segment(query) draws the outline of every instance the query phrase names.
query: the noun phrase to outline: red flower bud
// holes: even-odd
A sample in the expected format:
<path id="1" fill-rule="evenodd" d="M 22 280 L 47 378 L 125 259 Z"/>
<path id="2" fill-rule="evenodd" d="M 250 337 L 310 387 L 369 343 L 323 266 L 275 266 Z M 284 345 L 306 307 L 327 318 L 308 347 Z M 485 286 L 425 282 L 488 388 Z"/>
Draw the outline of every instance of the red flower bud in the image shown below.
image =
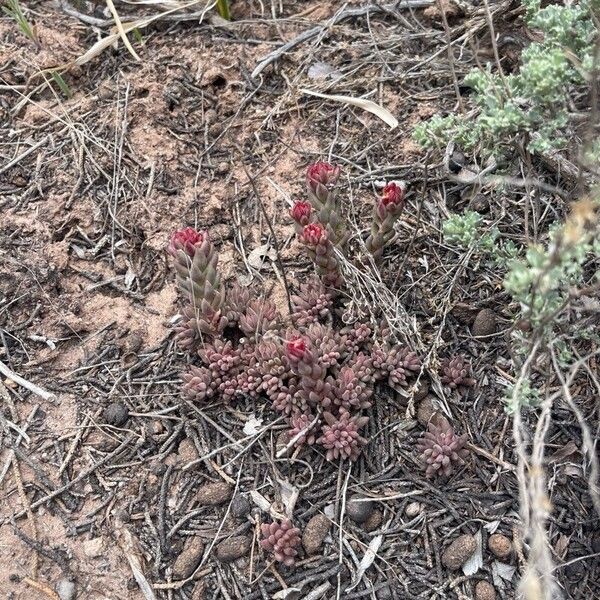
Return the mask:
<path id="1" fill-rule="evenodd" d="M 312 211 L 312 207 L 310 203 L 302 201 L 296 201 L 291 211 L 291 215 L 294 220 L 299 224 L 304 226 L 309 223 Z"/>
<path id="2" fill-rule="evenodd" d="M 315 246 L 319 244 L 327 234 L 323 226 L 319 223 L 312 223 L 305 226 L 302 232 L 301 236 L 301 240 L 308 245 Z"/>
<path id="3" fill-rule="evenodd" d="M 339 177 L 341 170 L 339 166 L 328 163 L 327 162 L 319 161 L 309 166 L 307 172 L 307 179 L 310 184 L 321 184 L 325 186 L 332 185 L 336 183 Z"/>
<path id="4" fill-rule="evenodd" d="M 191 257 L 194 257 L 195 247 L 202 243 L 206 234 L 203 232 L 199 232 L 190 226 L 173 233 L 168 249 L 171 254 L 175 255 L 178 250 L 182 250 Z"/>
<path id="5" fill-rule="evenodd" d="M 297 360 L 301 360 L 305 355 L 307 349 L 306 344 L 306 340 L 302 337 L 298 336 L 291 339 L 286 342 L 286 352 L 289 358 Z"/>
<path id="6" fill-rule="evenodd" d="M 404 202 L 404 189 L 396 183 L 392 182 L 384 187 L 382 196 L 381 201 L 384 206 L 394 205 L 397 206 L 402 206 Z"/>

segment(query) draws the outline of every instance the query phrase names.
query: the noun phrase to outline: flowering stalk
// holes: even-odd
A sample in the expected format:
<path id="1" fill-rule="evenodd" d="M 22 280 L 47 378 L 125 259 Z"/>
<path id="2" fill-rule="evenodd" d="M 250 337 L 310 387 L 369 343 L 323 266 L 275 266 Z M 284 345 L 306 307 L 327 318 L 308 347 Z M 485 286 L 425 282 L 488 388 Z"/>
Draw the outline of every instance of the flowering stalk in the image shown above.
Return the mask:
<path id="1" fill-rule="evenodd" d="M 299 378 L 299 386 L 302 397 L 308 406 L 315 406 L 321 403 L 323 398 L 330 395 L 330 384 L 326 382 L 327 368 L 319 363 L 317 355 L 312 350 L 310 341 L 306 337 L 300 336 L 290 338 L 286 343 L 285 348 L 286 355 L 292 370 Z"/>
<path id="2" fill-rule="evenodd" d="M 370 234 L 366 241 L 366 247 L 373 257 L 375 263 L 379 263 L 382 257 L 384 247 L 394 238 L 394 224 L 401 214 L 404 207 L 404 188 L 393 182 L 385 186 L 382 196 L 378 201 L 375 207 L 373 220 Z"/>
<path id="3" fill-rule="evenodd" d="M 318 162 L 308 166 L 306 181 L 309 200 L 316 212 L 318 221 L 325 226 L 333 244 L 343 249 L 349 239 L 349 235 L 346 230 L 344 217 L 341 213 L 335 189 L 341 170 L 339 166 L 330 164 L 326 162 Z"/>
<path id="4" fill-rule="evenodd" d="M 224 317 L 220 314 L 224 298 L 221 288 L 220 276 L 217 271 L 218 256 L 207 232 L 199 232 L 189 226 L 174 233 L 169 244 L 168 251 L 174 259 L 174 264 L 177 276 L 177 282 L 180 290 L 190 304 L 184 309 L 184 317 L 188 327 L 196 328 L 200 334 L 205 333 L 212 334 L 223 326 Z"/>
<path id="5" fill-rule="evenodd" d="M 318 274 L 325 285 L 332 288 L 338 288 L 342 285 L 343 280 L 339 270 L 339 264 L 335 254 L 333 245 L 328 233 L 321 223 L 310 223 L 304 227 L 300 236 L 300 240 L 307 248 L 316 266 Z"/>

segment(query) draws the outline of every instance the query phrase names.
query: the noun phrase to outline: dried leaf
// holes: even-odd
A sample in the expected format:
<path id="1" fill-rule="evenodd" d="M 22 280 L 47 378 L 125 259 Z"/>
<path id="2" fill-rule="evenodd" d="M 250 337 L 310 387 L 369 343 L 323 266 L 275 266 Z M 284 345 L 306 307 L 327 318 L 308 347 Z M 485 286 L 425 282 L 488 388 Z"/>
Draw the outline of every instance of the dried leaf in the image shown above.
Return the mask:
<path id="1" fill-rule="evenodd" d="M 369 100 L 348 96 L 324 94 L 306 89 L 300 89 L 300 92 L 309 95 L 329 100 L 331 100 L 348 104 L 355 106 L 373 114 L 385 122 L 391 129 L 395 129 L 399 124 L 397 119 L 393 116 L 391 112 L 377 104 Z"/>
<path id="2" fill-rule="evenodd" d="M 277 257 L 276 251 L 268 244 L 264 244 L 254 249 L 249 253 L 248 258 L 248 264 L 254 268 L 258 270 L 262 267 L 266 259 L 273 261 L 275 261 Z"/>
<path id="3" fill-rule="evenodd" d="M 502 563 L 498 561 L 494 561 L 492 564 L 492 576 L 494 581 L 494 585 L 502 589 L 504 588 L 504 581 L 511 581 L 515 573 L 516 568 L 508 564 Z"/>
<path id="4" fill-rule="evenodd" d="M 465 562 L 462 568 L 464 575 L 468 576 L 468 577 L 473 575 L 483 566 L 482 543 L 482 535 L 480 529 L 474 537 L 476 541 L 477 546 L 475 551 L 471 557 Z"/>
<path id="5" fill-rule="evenodd" d="M 350 591 L 357 586 L 368 569 L 373 563 L 383 540 L 383 535 L 378 535 L 372 539 L 360 563 L 356 574 L 354 583 L 349 587 L 348 587 L 346 591 Z"/>
<path id="6" fill-rule="evenodd" d="M 281 480 L 277 479 L 280 486 L 280 493 L 282 501 L 283 502 L 287 518 L 291 520 L 293 516 L 293 511 L 299 496 L 299 490 L 288 481 L 284 479 Z"/>
<path id="7" fill-rule="evenodd" d="M 323 62 L 316 62 L 310 66 L 307 73 L 309 78 L 315 80 L 323 80 L 331 76 L 337 78 L 341 77 L 341 73 L 333 66 Z"/>

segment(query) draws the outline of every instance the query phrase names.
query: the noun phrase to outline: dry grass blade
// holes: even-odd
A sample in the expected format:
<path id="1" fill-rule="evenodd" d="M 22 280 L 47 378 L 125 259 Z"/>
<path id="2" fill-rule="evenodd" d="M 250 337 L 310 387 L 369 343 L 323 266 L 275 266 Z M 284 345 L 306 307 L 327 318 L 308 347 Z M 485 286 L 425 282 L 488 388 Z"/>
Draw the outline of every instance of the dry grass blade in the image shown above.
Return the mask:
<path id="1" fill-rule="evenodd" d="M 114 19 L 116 27 L 121 38 L 125 46 L 136 61 L 140 62 L 141 60 L 137 53 L 135 51 L 128 39 L 121 20 L 114 4 L 113 0 L 106 0 L 107 5 Z"/>
<path id="2" fill-rule="evenodd" d="M 397 119 L 393 116 L 391 112 L 372 101 L 365 99 L 352 97 L 350 96 L 325 94 L 304 88 L 299 90 L 304 94 L 328 100 L 345 103 L 362 109 L 375 115 L 387 124 L 391 129 L 395 129 L 399 123 Z"/>

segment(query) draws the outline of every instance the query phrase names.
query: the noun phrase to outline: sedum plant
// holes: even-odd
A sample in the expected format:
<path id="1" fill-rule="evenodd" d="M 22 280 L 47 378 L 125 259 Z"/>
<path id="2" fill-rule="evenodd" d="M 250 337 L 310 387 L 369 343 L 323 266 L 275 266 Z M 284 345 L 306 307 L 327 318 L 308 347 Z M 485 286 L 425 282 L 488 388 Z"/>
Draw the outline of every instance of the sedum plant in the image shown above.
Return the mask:
<path id="1" fill-rule="evenodd" d="M 172 257 L 183 306 L 181 319 L 176 328 L 176 341 L 192 358 L 191 364 L 182 375 L 184 395 L 193 402 L 234 402 L 238 397 L 265 398 L 287 421 L 290 444 L 298 448 L 309 446 L 322 448 L 327 460 L 356 460 L 367 441 L 364 430 L 370 418 L 366 413 L 378 388 L 384 386 L 397 390 L 407 388 L 421 367 L 420 359 L 408 347 L 395 343 L 386 328 L 360 322 L 346 326 L 339 321 L 340 298 L 337 292 L 343 283 L 337 256 L 346 239 L 337 205 L 331 200 L 340 169 L 324 163 L 309 168 L 307 179 L 310 202 L 296 203 L 292 211 L 301 243 L 315 263 L 317 276 L 300 284 L 297 293 L 291 296 L 292 314 L 284 318 L 270 299 L 253 296 L 249 289 L 236 285 L 224 286 L 219 275 L 217 251 L 208 234 L 188 227 L 174 233 L 167 249 Z M 398 195 L 380 202 L 392 213 L 399 214 Z M 382 211 L 381 232 L 388 227 Z M 398 193 L 391 187 L 387 193 Z M 315 221 L 318 215 L 325 223 Z"/>
<path id="2" fill-rule="evenodd" d="M 468 455 L 468 451 L 465 447 L 467 442 L 467 434 L 458 436 L 450 424 L 445 421 L 437 425 L 430 422 L 427 430 L 419 440 L 416 447 L 421 452 L 421 458 L 426 465 L 426 476 L 430 478 L 441 475 L 450 476 L 456 466 L 464 465 L 464 460 Z"/>
<path id="3" fill-rule="evenodd" d="M 291 522 L 287 519 L 279 523 L 275 522 L 261 525 L 262 538 L 260 544 L 263 548 L 274 555 L 275 560 L 287 566 L 293 566 L 298 552 L 297 548 L 301 545 L 300 529 L 293 526 Z"/>
<path id="4" fill-rule="evenodd" d="M 271 300 L 237 284 L 224 285 L 219 274 L 218 253 L 208 234 L 188 227 L 173 233 L 168 249 L 172 258 L 182 302 L 182 318 L 176 326 L 176 342 L 190 355 L 190 365 L 182 375 L 184 396 L 191 402 L 234 402 L 239 398 L 264 398 L 285 419 L 290 449 L 320 448 L 328 461 L 357 460 L 368 441 L 365 429 L 369 421 L 368 411 L 375 397 L 385 389 L 404 392 L 422 369 L 421 360 L 408 346 L 397 342 L 382 322 L 343 324 L 338 316 L 345 311 L 339 289 L 344 283 L 338 261 L 347 241 L 338 204 L 333 200 L 340 169 L 324 163 L 317 163 L 308 169 L 307 184 L 309 201 L 296 203 L 291 211 L 302 246 L 315 264 L 317 276 L 300 283 L 297 292 L 291 295 L 291 315 L 284 317 Z M 396 184 L 389 184 L 375 207 L 375 223 L 369 235 L 367 246 L 377 261 L 384 247 L 393 237 L 393 224 L 402 211 L 404 190 Z M 449 386 L 461 389 L 473 384 L 469 367 L 461 357 L 449 362 L 445 374 Z M 275 553 L 277 559 L 290 565 L 294 556 L 275 543 L 290 527 L 273 523 L 263 545 Z"/>

